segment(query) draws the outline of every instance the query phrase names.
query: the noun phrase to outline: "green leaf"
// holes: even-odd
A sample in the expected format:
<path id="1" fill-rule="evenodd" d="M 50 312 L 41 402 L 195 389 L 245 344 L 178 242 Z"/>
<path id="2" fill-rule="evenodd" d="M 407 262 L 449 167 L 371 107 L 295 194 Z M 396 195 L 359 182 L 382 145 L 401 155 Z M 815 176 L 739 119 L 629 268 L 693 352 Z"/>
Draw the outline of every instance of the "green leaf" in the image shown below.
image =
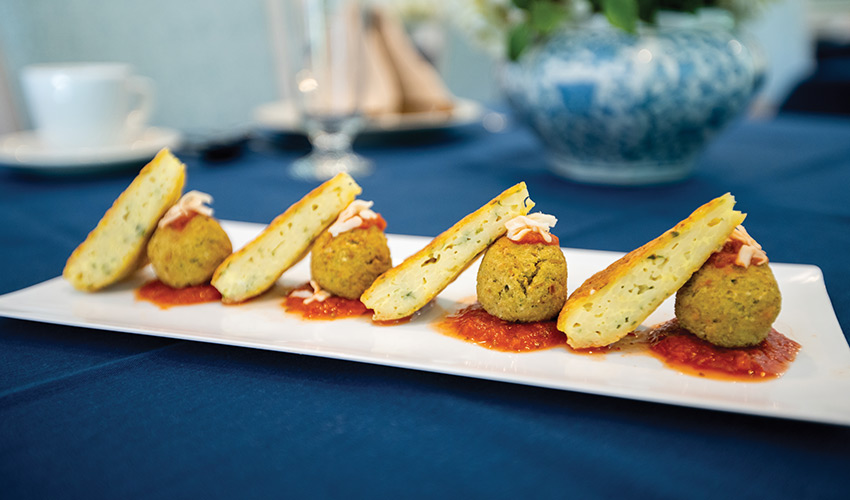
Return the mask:
<path id="1" fill-rule="evenodd" d="M 622 29 L 627 32 L 635 34 L 638 17 L 638 4 L 637 0 L 603 0 L 603 10 L 606 17 L 611 24 Z"/>
<path id="2" fill-rule="evenodd" d="M 511 61 L 516 61 L 524 50 L 526 49 L 531 42 L 532 38 L 532 30 L 528 23 L 522 23 L 512 28 L 509 33 L 508 42 L 508 56 Z"/>
<path id="3" fill-rule="evenodd" d="M 529 21 L 533 30 L 543 35 L 547 35 L 557 30 L 568 17 L 568 12 L 563 4 L 556 3 L 549 1 L 539 1 L 532 4 L 530 11 Z"/>
<path id="4" fill-rule="evenodd" d="M 521 9 L 528 10 L 532 4 L 533 0 L 513 0 L 512 2 L 516 7 Z"/>

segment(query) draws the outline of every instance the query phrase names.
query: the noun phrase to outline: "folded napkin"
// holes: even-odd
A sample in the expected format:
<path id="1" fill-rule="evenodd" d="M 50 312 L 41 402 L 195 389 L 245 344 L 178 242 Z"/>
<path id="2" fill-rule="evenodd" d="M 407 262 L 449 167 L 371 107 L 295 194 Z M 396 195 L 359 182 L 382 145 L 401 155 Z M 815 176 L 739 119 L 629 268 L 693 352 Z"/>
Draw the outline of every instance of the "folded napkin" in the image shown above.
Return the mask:
<path id="1" fill-rule="evenodd" d="M 453 107 L 454 98 L 436 70 L 419 52 L 407 34 L 399 19 L 385 10 L 375 8 L 370 11 L 365 36 L 365 85 L 363 101 L 363 110 L 366 114 L 376 116 L 386 114 L 432 112 L 439 111 L 450 112 Z"/>

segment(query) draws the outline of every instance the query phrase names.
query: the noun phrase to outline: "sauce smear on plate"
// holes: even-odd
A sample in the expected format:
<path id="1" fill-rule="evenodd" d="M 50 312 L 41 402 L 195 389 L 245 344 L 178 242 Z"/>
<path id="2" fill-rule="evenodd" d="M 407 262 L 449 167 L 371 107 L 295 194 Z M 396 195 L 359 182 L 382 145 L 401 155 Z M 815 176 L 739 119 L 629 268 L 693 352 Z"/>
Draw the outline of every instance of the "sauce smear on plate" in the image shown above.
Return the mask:
<path id="1" fill-rule="evenodd" d="M 137 299 L 151 302 L 163 309 L 178 306 L 220 301 L 222 295 L 212 285 L 208 284 L 178 288 L 174 288 L 167 285 L 161 281 L 156 279 L 146 283 L 136 290 L 136 295 Z"/>
<path id="2" fill-rule="evenodd" d="M 650 343 L 650 351 L 669 365 L 687 373 L 718 378 L 752 381 L 776 378 L 786 371 L 795 358 L 801 345 L 773 329 L 765 340 L 756 346 L 744 348 L 725 348 L 716 346 L 697 337 L 679 326 L 676 318 L 652 328 L 649 333 Z"/>
<path id="3" fill-rule="evenodd" d="M 439 331 L 448 335 L 495 350 L 510 352 L 525 352 L 551 348 L 557 346 L 566 345 L 566 335 L 557 329 L 555 320 L 525 323 L 515 323 L 502 320 L 486 312 L 480 304 L 476 303 L 448 316 L 436 324 Z"/>
<path id="4" fill-rule="evenodd" d="M 321 301 L 316 300 L 312 301 L 308 301 L 302 297 L 297 297 L 289 295 L 283 300 L 283 305 L 286 311 L 298 314 L 305 319 L 316 320 L 330 320 L 351 317 L 355 317 L 370 314 L 372 311 L 356 299 L 348 299 L 332 295 Z M 297 290 L 312 290 L 309 283 L 297 288 Z"/>

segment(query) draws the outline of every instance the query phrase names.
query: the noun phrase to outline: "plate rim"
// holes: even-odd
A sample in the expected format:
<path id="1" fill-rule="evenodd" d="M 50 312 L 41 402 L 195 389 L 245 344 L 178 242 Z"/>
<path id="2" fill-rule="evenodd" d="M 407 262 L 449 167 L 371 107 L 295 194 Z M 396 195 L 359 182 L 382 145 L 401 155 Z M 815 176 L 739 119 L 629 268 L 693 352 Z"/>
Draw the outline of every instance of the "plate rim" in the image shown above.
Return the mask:
<path id="1" fill-rule="evenodd" d="M 82 170 L 96 170 L 152 158 L 163 147 L 177 149 L 184 136 L 179 130 L 165 127 L 147 127 L 140 133 L 140 138 L 128 144 L 101 148 L 85 148 L 65 150 L 26 150 L 22 153 L 16 150 L 26 138 L 31 142 L 36 132 L 30 130 L 18 131 L 0 137 L 0 165 L 17 170 L 63 172 Z"/>

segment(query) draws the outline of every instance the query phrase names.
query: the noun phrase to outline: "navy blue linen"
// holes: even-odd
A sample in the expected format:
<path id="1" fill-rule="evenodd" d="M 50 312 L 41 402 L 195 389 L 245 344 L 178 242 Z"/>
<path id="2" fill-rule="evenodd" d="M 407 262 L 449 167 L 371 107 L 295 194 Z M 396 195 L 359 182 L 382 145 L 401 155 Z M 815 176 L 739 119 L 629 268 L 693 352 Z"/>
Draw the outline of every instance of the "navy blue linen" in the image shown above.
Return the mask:
<path id="1" fill-rule="evenodd" d="M 388 496 L 431 497 L 611 497 L 624 495 L 663 498 L 846 498 L 850 456 L 850 429 L 846 428 L 661 405 L 304 356 L 0 319 L 0 489 L 4 498 L 183 498 Z M 517 181 L 525 180 L 538 209 L 560 218 L 554 232 L 567 247 L 628 251 L 661 233 L 705 201 L 731 190 L 748 216 L 746 225 L 775 261 L 820 265 L 845 336 L 850 332 L 850 201 L 850 121 L 785 115 L 772 121 L 737 123 L 703 155 L 694 178 L 677 185 L 646 188 L 609 188 L 573 184 L 549 174 L 539 142 L 523 128 L 492 135 L 476 127 L 447 137 L 386 143 L 360 142 L 361 152 L 375 161 L 375 175 L 358 180 L 392 232 L 433 236 Z M 68 255 L 132 178 L 132 171 L 87 178 L 42 178 L 2 170 L 0 176 L 1 294 L 59 275 Z M 187 156 L 188 188 L 212 193 L 218 218 L 267 223 L 316 184 L 288 179 L 285 169 L 302 151 L 255 148 L 233 162 L 212 164 Z"/>

